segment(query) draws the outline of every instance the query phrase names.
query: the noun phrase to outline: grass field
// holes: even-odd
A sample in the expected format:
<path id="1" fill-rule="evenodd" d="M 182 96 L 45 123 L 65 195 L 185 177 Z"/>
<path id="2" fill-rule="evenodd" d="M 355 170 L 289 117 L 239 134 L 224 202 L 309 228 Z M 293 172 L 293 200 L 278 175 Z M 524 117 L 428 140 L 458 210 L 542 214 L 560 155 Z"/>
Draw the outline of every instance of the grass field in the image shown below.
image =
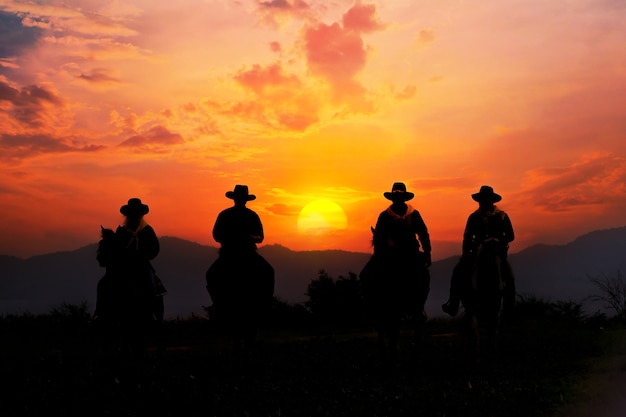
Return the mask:
<path id="1" fill-rule="evenodd" d="M 498 366 L 489 373 L 480 372 L 467 365 L 462 323 L 458 320 L 429 320 L 423 344 L 419 349 L 411 346 L 409 333 L 404 333 L 398 365 L 392 368 L 381 365 L 377 354 L 375 336 L 368 328 L 353 329 L 310 326 L 303 328 L 275 327 L 261 329 L 257 349 L 249 355 L 235 356 L 230 345 L 205 319 L 167 321 L 164 328 L 164 351 L 152 346 L 141 363 L 141 374 L 129 383 L 96 344 L 88 324 L 81 318 L 25 315 L 0 318 L 2 390 L 1 415 L 6 416 L 327 416 L 442 416 L 521 417 L 550 416 L 574 399 L 592 360 L 609 352 L 615 338 L 624 336 L 622 329 L 603 329 L 582 321 L 547 318 L 520 319 L 502 328 Z"/>

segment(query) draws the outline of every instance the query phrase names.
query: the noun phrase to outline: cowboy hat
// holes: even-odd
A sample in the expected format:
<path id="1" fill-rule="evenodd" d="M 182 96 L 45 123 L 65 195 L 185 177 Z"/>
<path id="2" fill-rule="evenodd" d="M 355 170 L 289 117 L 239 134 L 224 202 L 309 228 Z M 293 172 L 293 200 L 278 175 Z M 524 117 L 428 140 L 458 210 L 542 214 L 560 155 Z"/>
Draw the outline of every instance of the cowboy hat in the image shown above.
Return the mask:
<path id="1" fill-rule="evenodd" d="M 500 195 L 494 192 L 492 187 L 486 185 L 482 185 L 478 193 L 472 194 L 472 199 L 480 203 L 481 202 L 495 203 L 500 201 L 502 198 Z"/>
<path id="2" fill-rule="evenodd" d="M 393 184 L 391 192 L 384 192 L 384 196 L 388 199 L 393 201 L 398 200 L 406 201 L 410 200 L 414 197 L 414 193 L 408 192 L 406 191 L 406 187 L 404 183 L 400 182 L 397 182 Z"/>
<path id="3" fill-rule="evenodd" d="M 256 196 L 248 193 L 248 185 L 235 185 L 234 191 L 229 191 L 225 194 L 227 198 L 235 200 L 243 200 L 248 201 L 255 200 Z"/>
<path id="4" fill-rule="evenodd" d="M 142 216 L 148 213 L 149 209 L 148 205 L 143 204 L 139 198 L 131 198 L 126 205 L 121 206 L 120 211 L 124 216 L 134 215 L 133 214 Z"/>

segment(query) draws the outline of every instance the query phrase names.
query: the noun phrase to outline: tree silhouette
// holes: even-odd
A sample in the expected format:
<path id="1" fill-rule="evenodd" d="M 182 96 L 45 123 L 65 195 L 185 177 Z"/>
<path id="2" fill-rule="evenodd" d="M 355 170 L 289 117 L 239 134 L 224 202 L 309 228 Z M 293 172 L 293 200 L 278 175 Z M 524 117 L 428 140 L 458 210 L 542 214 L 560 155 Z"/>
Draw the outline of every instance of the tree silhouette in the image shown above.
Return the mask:
<path id="1" fill-rule="evenodd" d="M 347 277 L 341 276 L 335 281 L 326 271 L 322 269 L 319 272 L 318 278 L 311 281 L 308 286 L 306 294 L 309 299 L 305 302 L 305 306 L 318 321 L 327 324 L 360 324 L 364 317 L 364 308 L 361 295 L 360 284 L 357 274 L 349 272 Z"/>
<path id="2" fill-rule="evenodd" d="M 593 277 L 588 277 L 591 283 L 593 283 L 600 291 L 600 293 L 589 297 L 592 300 L 602 302 L 606 307 L 615 311 L 617 317 L 623 320 L 626 320 L 626 281 L 619 270 L 616 276 L 608 276 L 604 274 Z"/>

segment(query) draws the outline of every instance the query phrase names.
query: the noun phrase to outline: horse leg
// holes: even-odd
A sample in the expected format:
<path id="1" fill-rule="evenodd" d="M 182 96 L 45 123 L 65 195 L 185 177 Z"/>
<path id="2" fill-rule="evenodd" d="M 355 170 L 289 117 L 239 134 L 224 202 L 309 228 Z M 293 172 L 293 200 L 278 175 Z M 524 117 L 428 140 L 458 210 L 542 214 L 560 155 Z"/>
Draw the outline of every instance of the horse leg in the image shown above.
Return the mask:
<path id="1" fill-rule="evenodd" d="M 384 361 L 386 357 L 386 336 L 384 326 L 383 328 L 381 324 L 377 329 L 377 342 L 379 358 L 382 361 Z"/>
<path id="2" fill-rule="evenodd" d="M 494 366 L 497 359 L 498 351 L 499 322 L 498 317 L 491 319 L 488 325 L 487 332 L 487 343 L 485 355 L 486 360 L 488 360 L 488 366 Z"/>
<path id="3" fill-rule="evenodd" d="M 481 347 L 479 323 L 477 318 L 473 314 L 469 319 L 469 347 L 468 352 L 471 356 L 470 359 L 472 366 L 479 366 L 481 362 Z"/>
<path id="4" fill-rule="evenodd" d="M 420 349 L 422 344 L 423 335 L 427 318 L 424 309 L 422 309 L 421 312 L 416 313 L 415 317 L 413 319 L 413 342 L 415 349 Z"/>
<path id="5" fill-rule="evenodd" d="M 394 322 L 393 327 L 390 331 L 389 336 L 389 360 L 391 365 L 395 365 L 397 363 L 399 351 L 399 335 L 400 331 L 399 327 Z"/>

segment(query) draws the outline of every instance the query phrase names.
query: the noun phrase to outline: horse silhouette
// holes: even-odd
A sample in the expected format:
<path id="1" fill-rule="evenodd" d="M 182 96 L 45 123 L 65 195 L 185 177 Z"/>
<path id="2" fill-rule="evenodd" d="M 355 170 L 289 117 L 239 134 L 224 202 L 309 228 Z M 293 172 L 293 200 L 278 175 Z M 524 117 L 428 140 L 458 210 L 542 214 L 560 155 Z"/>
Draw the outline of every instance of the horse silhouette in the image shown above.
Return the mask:
<path id="1" fill-rule="evenodd" d="M 100 266 L 105 268 L 105 275 L 98 281 L 96 304 L 93 321 L 97 323 L 103 343 L 109 348 L 117 350 L 131 350 L 136 351 L 143 350 L 144 341 L 150 331 L 163 322 L 164 312 L 163 296 L 166 291 L 161 281 L 152 273 L 152 282 L 147 282 L 142 278 L 128 275 L 124 263 L 119 260 L 120 247 L 113 230 L 101 227 L 101 239 L 98 244 L 97 259 Z"/>
<path id="2" fill-rule="evenodd" d="M 207 290 L 213 303 L 212 310 L 212 319 L 231 336 L 236 350 L 242 347 L 249 349 L 255 343 L 257 331 L 262 319 L 272 305 L 274 291 L 274 269 L 262 256 L 255 252 L 220 255 L 207 271 L 205 275 Z"/>
<path id="3" fill-rule="evenodd" d="M 373 239 L 372 237 L 373 254 L 359 275 L 364 299 L 368 315 L 377 332 L 379 352 L 384 360 L 395 360 L 398 350 L 401 322 L 408 320 L 413 324 L 415 342 L 419 344 L 425 320 L 424 306 L 430 289 L 430 275 L 425 260 L 424 253 L 402 247 L 390 246 L 388 242 L 377 233 L 376 229 L 372 227 Z"/>
<path id="4" fill-rule="evenodd" d="M 501 257 L 501 245 L 497 239 L 488 239 L 477 248 L 472 267 L 471 276 L 471 285 L 462 296 L 461 300 L 465 309 L 465 317 L 467 321 L 470 339 L 470 353 L 475 364 L 479 365 L 483 362 L 488 365 L 493 364 L 497 350 L 497 342 L 500 324 L 504 288 L 503 271 L 503 261 Z"/>

